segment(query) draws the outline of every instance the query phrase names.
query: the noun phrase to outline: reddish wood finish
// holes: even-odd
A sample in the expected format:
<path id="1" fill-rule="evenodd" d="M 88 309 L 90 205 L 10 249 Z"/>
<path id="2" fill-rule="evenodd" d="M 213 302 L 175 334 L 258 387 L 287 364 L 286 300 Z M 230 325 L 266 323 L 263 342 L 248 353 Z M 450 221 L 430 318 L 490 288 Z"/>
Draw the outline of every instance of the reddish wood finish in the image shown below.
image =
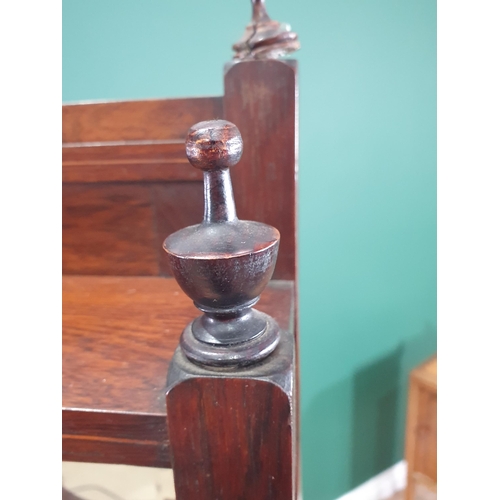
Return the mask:
<path id="1" fill-rule="evenodd" d="M 246 379 L 229 372 L 203 372 L 170 390 L 169 425 L 174 426 L 175 453 L 171 451 L 166 422 L 165 398 L 167 370 L 184 326 L 199 313 L 173 280 L 157 277 L 170 273 L 161 245 L 166 236 L 185 226 L 201 222 L 203 215 L 203 189 L 200 174 L 189 166 L 181 150 L 188 128 L 201 120 L 223 118 L 233 122 L 240 128 L 245 146 L 241 162 L 231 171 L 239 219 L 261 221 L 276 227 L 281 233 L 280 250 L 274 278 L 293 281 L 271 281 L 256 308 L 274 317 L 281 328 L 294 333 L 296 260 L 297 72 L 294 61 L 257 60 L 241 62 L 226 68 L 224 97 L 63 105 L 63 274 L 122 275 L 118 276 L 64 276 L 63 281 L 63 460 L 169 467 L 174 454 L 178 500 L 205 498 L 269 498 L 290 500 L 296 492 L 296 442 L 297 390 L 296 359 L 283 371 L 295 383 L 288 390 L 265 378 Z M 189 427 L 176 417 L 186 410 L 192 416 Z"/>
<path id="2" fill-rule="evenodd" d="M 182 292 L 174 280 L 156 277 L 64 276 L 63 281 L 63 459 L 67 460 L 168 467 L 170 462 L 166 425 L 165 392 L 168 367 L 183 327 L 200 313 Z M 281 328 L 290 328 L 293 318 L 293 284 L 289 282 L 272 282 L 264 292 L 256 308 L 275 317 Z"/>
<path id="3" fill-rule="evenodd" d="M 293 485 L 291 459 L 293 452 L 292 421 L 290 400 L 280 387 L 268 381 L 239 378 L 225 378 L 215 376 L 190 379 L 173 388 L 167 398 L 167 407 L 171 444 L 173 451 L 176 495 L 179 500 L 230 500 L 255 498 L 261 500 L 291 500 L 293 496 Z"/>
<path id="4" fill-rule="evenodd" d="M 169 183 L 158 183 L 152 186 L 152 191 L 155 209 L 157 237 L 156 247 L 159 257 L 159 274 L 164 275 L 171 275 L 167 254 L 162 247 L 165 237 L 184 227 L 199 223 L 203 217 L 203 183 L 193 183 L 171 182 Z"/>
<path id="5" fill-rule="evenodd" d="M 279 279 L 296 279 L 296 188 L 297 156 L 297 73 L 295 61 L 260 60 L 239 62 L 228 69 L 225 76 L 224 118 L 236 124 L 242 135 L 244 146 L 243 154 L 239 163 L 231 172 L 238 216 L 243 220 L 254 220 L 267 223 L 277 228 L 281 234 L 280 248 L 274 278 Z"/>
<path id="6" fill-rule="evenodd" d="M 154 225 L 154 209 L 152 205 L 150 189 L 143 185 L 101 185 L 76 184 L 64 186 L 63 194 L 63 274 L 96 274 L 151 275 L 158 274 L 158 258 L 154 248 L 156 241 L 156 233 Z"/>
<path id="7" fill-rule="evenodd" d="M 65 184 L 63 191 L 63 274 L 132 275 L 165 275 L 170 274 L 167 264 L 167 258 L 161 247 L 166 235 L 188 225 L 198 223 L 203 215 L 203 186 L 201 182 L 170 182 L 168 183 L 133 183 Z"/>
<path id="8" fill-rule="evenodd" d="M 201 175 L 190 167 L 183 153 L 183 142 L 188 129 L 194 122 L 223 115 L 239 127 L 245 144 L 241 162 L 231 171 L 239 219 L 265 222 L 277 228 L 282 235 L 274 279 L 295 279 L 296 131 L 296 68 L 293 62 L 267 60 L 241 62 L 228 69 L 225 79 L 226 93 L 224 98 L 210 98 L 140 101 L 70 105 L 63 106 L 63 239 L 63 272 L 73 274 L 165 275 L 170 273 L 160 245 L 166 236 L 182 227 L 200 222 L 202 216 Z M 159 203 L 152 185 L 146 185 L 146 181 L 155 181 L 163 195 Z M 183 188 L 180 181 L 191 181 Z"/>
<path id="9" fill-rule="evenodd" d="M 184 141 L 187 131 L 192 124 L 202 120 L 222 117 L 222 97 L 202 97 L 201 98 L 169 99 L 73 104 L 64 105 L 62 109 L 62 143 L 69 143 L 119 141 L 128 141 L 175 140 Z"/>
<path id="10" fill-rule="evenodd" d="M 63 168 L 63 182 L 84 182 L 89 183 L 98 182 L 129 181 L 190 181 L 203 179 L 202 173 L 189 167 L 186 159 L 184 141 L 144 141 L 130 142 L 122 143 L 78 143 L 74 145 L 64 145 L 62 150 Z"/>

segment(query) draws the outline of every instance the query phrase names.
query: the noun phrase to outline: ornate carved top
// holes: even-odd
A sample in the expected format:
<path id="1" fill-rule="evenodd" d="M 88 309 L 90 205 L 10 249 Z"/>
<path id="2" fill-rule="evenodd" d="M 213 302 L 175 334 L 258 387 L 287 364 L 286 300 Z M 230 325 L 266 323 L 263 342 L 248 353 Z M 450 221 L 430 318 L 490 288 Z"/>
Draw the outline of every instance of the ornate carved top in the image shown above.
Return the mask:
<path id="1" fill-rule="evenodd" d="M 246 28 L 244 34 L 240 40 L 232 46 L 235 52 L 234 59 L 240 60 L 257 59 L 275 59 L 298 50 L 300 47 L 297 34 L 291 30 L 290 25 L 271 20 L 267 13 L 265 5 L 265 0 L 252 0 L 253 13 L 252 17 L 252 21 Z"/>

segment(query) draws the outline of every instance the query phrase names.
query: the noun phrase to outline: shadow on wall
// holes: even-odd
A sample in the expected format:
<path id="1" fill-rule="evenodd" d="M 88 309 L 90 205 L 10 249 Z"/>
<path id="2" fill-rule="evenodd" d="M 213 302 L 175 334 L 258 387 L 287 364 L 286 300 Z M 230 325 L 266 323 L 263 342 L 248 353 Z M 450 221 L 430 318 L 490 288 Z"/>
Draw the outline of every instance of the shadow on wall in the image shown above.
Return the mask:
<path id="1" fill-rule="evenodd" d="M 304 500 L 332 500 L 352 489 L 401 460 L 404 454 L 404 435 L 406 412 L 408 377 L 411 370 L 436 352 L 436 329 L 429 325 L 419 334 L 399 344 L 397 348 L 356 371 L 355 376 L 340 381 L 319 394 L 303 412 L 302 421 L 303 488 Z M 347 448 L 350 454 L 345 454 Z"/>

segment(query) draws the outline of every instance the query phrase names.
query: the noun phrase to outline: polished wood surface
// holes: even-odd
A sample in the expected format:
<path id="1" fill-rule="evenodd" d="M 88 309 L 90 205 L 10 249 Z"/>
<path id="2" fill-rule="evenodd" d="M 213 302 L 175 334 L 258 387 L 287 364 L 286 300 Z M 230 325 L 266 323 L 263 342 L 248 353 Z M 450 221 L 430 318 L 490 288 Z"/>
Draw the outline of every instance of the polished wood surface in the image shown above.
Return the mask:
<path id="1" fill-rule="evenodd" d="M 416 499 L 415 492 L 420 488 L 435 494 L 437 485 L 437 358 L 432 358 L 411 372 L 410 379 L 409 398 L 407 420 L 405 457 L 408 464 L 408 476 L 406 498 L 412 500 Z"/>
<path id="2" fill-rule="evenodd" d="M 293 468 L 290 463 L 293 452 L 291 402 L 283 390 L 272 382 L 260 380 L 215 377 L 193 378 L 175 387 L 167 397 L 171 443 L 174 453 L 174 475 L 176 492 L 178 500 L 228 500 L 253 498 L 263 500 L 292 500 L 293 496 Z M 178 416 L 170 417 L 175 411 L 180 412 Z"/>
<path id="3" fill-rule="evenodd" d="M 65 144 L 62 149 L 62 176 L 63 182 L 84 182 L 88 183 L 120 181 L 124 182 L 137 181 L 201 181 L 203 177 L 201 172 L 188 168 L 188 163 L 185 156 L 185 148 L 184 141 L 129 141 L 122 143 L 87 143 Z"/>
<path id="4" fill-rule="evenodd" d="M 67 460 L 168 467 L 170 463 L 166 425 L 165 388 L 168 367 L 183 327 L 199 313 L 172 278 L 151 277 L 64 276 L 63 281 L 63 459 Z M 284 281 L 270 282 L 256 308 L 275 317 L 281 328 L 291 329 L 293 318 L 293 283 Z"/>
<path id="5" fill-rule="evenodd" d="M 166 183 L 73 183 L 64 185 L 62 198 L 63 242 L 63 274 L 116 275 L 169 275 L 170 271 L 162 244 L 166 236 L 184 227 L 200 222 L 203 215 L 203 184 L 199 182 L 170 182 Z"/>
<path id="6" fill-rule="evenodd" d="M 296 279 L 296 210 L 297 196 L 296 189 L 298 134 L 297 111 L 297 67 L 295 61 L 262 60 L 240 62 L 228 68 L 225 77 L 224 118 L 234 123 L 240 130 L 244 145 L 243 154 L 239 163 L 231 172 L 239 219 L 264 222 L 278 229 L 281 234 L 280 248 L 274 276 L 275 279 Z"/>
<path id="7" fill-rule="evenodd" d="M 94 102 L 62 105 L 62 143 L 85 143 L 115 141 L 173 140 L 184 141 L 186 133 L 190 126 L 199 121 L 222 116 L 222 97 L 202 97 L 196 98 L 108 102 Z"/>
<path id="8" fill-rule="evenodd" d="M 76 104 L 63 106 L 63 421 L 63 460 L 171 467 L 182 483 L 179 500 L 210 498 L 210 491 L 226 491 L 224 498 L 244 498 L 238 492 L 258 491 L 258 498 L 291 499 L 297 490 L 298 373 L 296 345 L 284 379 L 291 381 L 286 388 L 266 379 L 249 380 L 250 388 L 228 372 L 210 380 L 203 374 L 173 390 L 169 413 L 178 444 L 175 455 L 168 436 L 165 396 L 168 370 L 183 328 L 199 313 L 170 276 L 170 270 L 162 244 L 165 237 L 186 226 L 200 223 L 203 217 L 203 187 L 200 174 L 189 166 L 182 150 L 187 131 L 196 122 L 222 117 L 235 123 L 241 131 L 245 145 L 241 163 L 232 170 L 235 199 L 239 219 L 269 223 L 282 233 L 274 279 L 263 293 L 257 309 L 272 316 L 289 335 L 289 345 L 293 345 L 296 332 L 296 193 L 298 125 L 297 118 L 297 69 L 294 61 L 256 60 L 227 65 L 225 72 L 225 93 L 223 97 Z M 179 411 L 189 410 L 194 419 L 197 413 L 207 418 L 205 427 L 183 429 Z M 215 394 L 225 409 L 223 420 L 216 400 L 191 397 L 198 391 Z M 189 488 L 193 479 L 204 487 L 191 494 Z M 191 433 L 197 433 L 198 446 L 186 443 Z M 206 446 L 211 446 L 218 460 L 210 461 Z M 192 455 L 200 458 L 193 468 Z M 213 477 L 207 476 L 212 465 Z"/>
<path id="9" fill-rule="evenodd" d="M 281 234 L 280 248 L 274 278 L 293 280 L 296 275 L 296 209 L 297 125 L 297 75 L 295 62 L 268 61 L 243 61 L 227 69 L 225 77 L 225 94 L 223 98 L 172 99 L 63 105 L 63 274 L 153 275 L 171 275 L 160 245 L 167 235 L 181 228 L 201 221 L 203 204 L 201 173 L 190 167 L 184 153 L 184 141 L 188 128 L 198 121 L 223 117 L 235 123 L 241 132 L 245 146 L 240 163 L 231 172 L 239 219 L 264 222 L 277 228 Z"/>
<path id="10" fill-rule="evenodd" d="M 225 75 L 224 118 L 236 124 L 241 132 L 245 146 L 239 165 L 231 171 L 239 218 L 261 221 L 276 227 L 280 232 L 281 238 L 274 278 L 297 280 L 297 190 L 298 156 L 298 63 L 293 61 L 271 60 L 250 60 L 227 66 Z M 295 358 L 294 411 L 298 417 L 300 412 L 299 401 L 300 382 L 299 371 L 298 308 L 294 312 L 294 332 L 296 340 Z M 294 473 L 297 492 L 300 473 L 298 468 Z M 297 422 L 296 442 L 298 447 L 300 426 Z M 297 287 L 294 300 L 298 303 Z M 256 186 L 255 179 L 261 179 Z M 300 455 L 297 448 L 296 455 Z"/>

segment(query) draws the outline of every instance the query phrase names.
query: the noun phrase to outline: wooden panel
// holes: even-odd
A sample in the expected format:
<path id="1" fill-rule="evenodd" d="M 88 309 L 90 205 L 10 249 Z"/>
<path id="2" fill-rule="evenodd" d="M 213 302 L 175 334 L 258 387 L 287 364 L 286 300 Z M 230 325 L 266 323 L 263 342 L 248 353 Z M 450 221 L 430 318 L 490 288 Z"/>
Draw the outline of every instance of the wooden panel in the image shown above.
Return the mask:
<path id="1" fill-rule="evenodd" d="M 136 141 L 138 142 L 114 143 L 80 143 L 63 145 L 62 151 L 63 167 L 62 177 L 64 182 L 83 182 L 87 183 L 121 181 L 163 181 L 180 180 L 187 181 L 204 179 L 202 172 L 191 167 L 186 157 L 184 141 Z"/>
<path id="2" fill-rule="evenodd" d="M 149 187 L 140 185 L 103 185 L 71 184 L 63 186 L 63 274 L 158 275 L 158 254 L 160 249 L 156 248 L 157 237 L 154 222 L 154 209 L 151 202 L 151 195 Z"/>
<path id="3" fill-rule="evenodd" d="M 242 158 L 237 166 L 231 169 L 237 210 L 239 218 L 264 222 L 276 227 L 281 233 L 280 249 L 274 277 L 278 279 L 295 279 L 296 269 L 295 256 L 296 238 L 296 186 L 297 152 L 297 100 L 296 63 L 292 61 L 263 60 L 240 62 L 229 68 L 225 77 L 224 118 L 237 125 L 242 135 L 244 146 Z"/>
<path id="4" fill-rule="evenodd" d="M 293 499 L 292 437 L 291 402 L 281 388 L 269 381 L 233 378 L 205 377 L 184 381 L 170 391 L 167 398 L 170 438 L 173 452 L 175 487 L 178 498 L 184 500 L 228 500 L 254 498 L 264 500 L 289 500 Z"/>
<path id="5" fill-rule="evenodd" d="M 410 378 L 405 457 L 408 463 L 407 500 L 416 499 L 415 492 L 420 486 L 432 493 L 436 491 L 437 477 L 437 359 L 434 358 L 412 371 Z"/>
<path id="6" fill-rule="evenodd" d="M 417 432 L 416 440 L 414 464 L 414 471 L 422 473 L 434 481 L 437 481 L 437 395 L 430 392 L 427 389 L 419 388 L 419 400 Z"/>
<path id="7" fill-rule="evenodd" d="M 62 143 L 118 141 L 153 140 L 184 140 L 190 126 L 199 121 L 222 117 L 222 97 L 201 97 L 200 98 L 174 99 L 72 104 L 64 105 L 62 109 Z"/>
<path id="8" fill-rule="evenodd" d="M 198 223 L 203 219 L 203 183 L 199 182 L 144 183 L 128 184 L 121 183 L 111 184 L 63 184 L 63 274 L 134 275 L 170 275 L 162 245 L 165 238 L 170 234 L 186 226 Z"/>
<path id="9" fill-rule="evenodd" d="M 156 184 L 152 187 L 154 203 L 156 208 L 157 231 L 158 235 L 157 247 L 162 248 L 163 242 L 167 236 L 182 228 L 200 223 L 203 218 L 204 203 L 203 200 L 203 183 L 189 183 L 172 182 L 168 183 Z M 170 275 L 172 274 L 169 266 L 167 256 L 165 252 L 161 249 L 159 257 L 159 269 L 161 275 Z"/>
<path id="10" fill-rule="evenodd" d="M 199 312 L 173 279 L 149 277 L 63 276 L 63 431 L 63 456 L 67 460 L 168 467 L 168 442 L 165 427 L 165 387 L 168 367 L 182 330 Z M 282 328 L 290 328 L 292 319 L 293 284 L 289 282 L 272 282 L 264 292 L 257 308 L 274 316 Z"/>

